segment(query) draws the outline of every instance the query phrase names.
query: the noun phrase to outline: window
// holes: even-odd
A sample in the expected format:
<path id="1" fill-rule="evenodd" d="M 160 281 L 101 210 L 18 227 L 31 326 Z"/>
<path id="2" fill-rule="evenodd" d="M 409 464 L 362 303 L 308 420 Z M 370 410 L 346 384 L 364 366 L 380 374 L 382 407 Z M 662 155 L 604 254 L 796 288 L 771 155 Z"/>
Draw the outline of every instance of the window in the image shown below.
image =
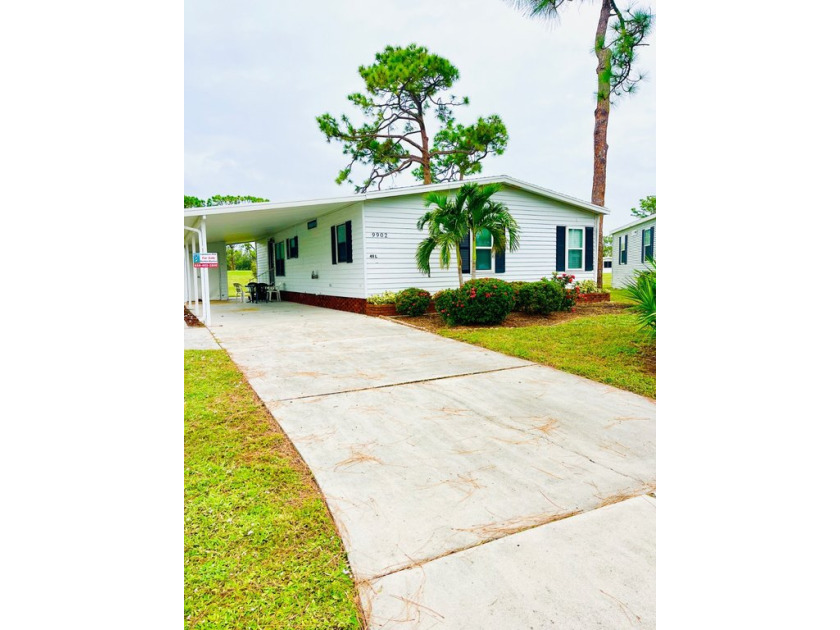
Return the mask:
<path id="1" fill-rule="evenodd" d="M 567 270 L 583 270 L 584 248 L 584 230 L 581 228 L 568 228 L 567 244 L 568 242 L 567 257 L 568 263 Z"/>
<path id="2" fill-rule="evenodd" d="M 642 230 L 642 262 L 652 259 L 654 255 L 653 241 L 654 235 L 654 230 L 652 226 L 650 229 Z"/>
<path id="3" fill-rule="evenodd" d="M 491 270 L 491 259 L 492 237 L 489 231 L 485 229 L 481 229 L 476 236 L 476 270 Z"/>
<path id="4" fill-rule="evenodd" d="M 299 257 L 298 246 L 298 237 L 296 236 L 286 240 L 286 251 L 288 259 L 297 258 Z"/>
<path id="5" fill-rule="evenodd" d="M 627 264 L 627 257 L 628 243 L 629 235 L 619 236 L 619 257 L 618 264 L 623 265 Z"/>
<path id="6" fill-rule="evenodd" d="M 278 276 L 285 276 L 285 243 L 282 241 L 274 244 L 275 252 L 275 274 Z"/>
<path id="7" fill-rule="evenodd" d="M 351 221 L 346 222 L 332 227 L 331 232 L 332 258 L 332 264 L 345 263 L 352 263 L 352 229 Z"/>

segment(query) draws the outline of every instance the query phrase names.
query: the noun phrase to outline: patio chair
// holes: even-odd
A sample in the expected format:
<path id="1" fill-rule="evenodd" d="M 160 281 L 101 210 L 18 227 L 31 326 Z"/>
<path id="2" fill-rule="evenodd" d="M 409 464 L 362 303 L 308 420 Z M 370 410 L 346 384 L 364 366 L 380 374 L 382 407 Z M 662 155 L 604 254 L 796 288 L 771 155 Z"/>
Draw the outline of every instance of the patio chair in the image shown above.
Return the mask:
<path id="1" fill-rule="evenodd" d="M 281 301 L 280 289 L 273 284 L 270 284 L 267 289 L 268 300 L 269 302 L 273 300 L 277 301 Z"/>
<path id="2" fill-rule="evenodd" d="M 242 287 L 241 283 L 233 283 L 236 292 L 235 299 L 237 299 L 241 302 L 245 303 L 245 292 Z"/>

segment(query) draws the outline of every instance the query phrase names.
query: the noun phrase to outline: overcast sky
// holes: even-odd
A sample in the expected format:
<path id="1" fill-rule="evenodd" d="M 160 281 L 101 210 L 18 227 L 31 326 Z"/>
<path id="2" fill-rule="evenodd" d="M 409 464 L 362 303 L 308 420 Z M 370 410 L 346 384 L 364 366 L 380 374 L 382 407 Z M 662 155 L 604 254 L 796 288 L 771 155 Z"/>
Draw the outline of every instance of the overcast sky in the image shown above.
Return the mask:
<path id="1" fill-rule="evenodd" d="M 415 42 L 450 60 L 462 74 L 450 93 L 471 98 L 470 107 L 455 108 L 456 121 L 470 124 L 479 116 L 499 114 L 511 136 L 504 156 L 485 158 L 483 175 L 508 175 L 588 201 L 591 195 L 595 59 L 592 49 L 598 8 L 596 2 L 568 3 L 555 23 L 527 19 L 502 0 L 360 0 L 311 3 L 262 1 L 227 2 L 186 0 L 185 7 L 185 130 L 184 193 L 204 198 L 217 194 L 254 195 L 280 202 L 352 194 L 353 186 L 333 182 L 346 161 L 339 143 L 327 144 L 314 119 L 322 113 L 349 114 L 356 123 L 362 120 L 345 97 L 364 88 L 357 67 L 373 63 L 375 54 L 387 45 L 404 46 Z M 643 197 L 655 193 L 655 29 L 649 47 L 642 49 L 637 67 L 648 76 L 636 95 L 622 97 L 613 106 L 609 123 L 606 205 L 612 212 L 604 221 L 608 231 L 632 220 L 630 210 Z M 416 183 L 408 174 L 397 181 L 399 186 Z"/>

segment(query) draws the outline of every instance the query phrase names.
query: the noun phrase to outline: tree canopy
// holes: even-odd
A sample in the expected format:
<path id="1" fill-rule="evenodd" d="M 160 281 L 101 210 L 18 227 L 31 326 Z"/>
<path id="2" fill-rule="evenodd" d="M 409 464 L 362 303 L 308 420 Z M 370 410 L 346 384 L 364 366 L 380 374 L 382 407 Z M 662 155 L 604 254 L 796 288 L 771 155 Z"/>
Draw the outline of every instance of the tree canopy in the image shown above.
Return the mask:
<path id="1" fill-rule="evenodd" d="M 369 66 L 360 66 L 358 71 L 365 84 L 366 93 L 348 94 L 348 100 L 361 111 L 365 121 L 358 126 L 343 113 L 338 120 L 328 112 L 316 118 L 319 128 L 329 142 L 336 141 L 343 143 L 343 153 L 351 159 L 339 173 L 336 182 L 354 184 L 357 192 L 363 192 L 375 184 L 380 189 L 384 180 L 410 169 L 412 176 L 426 184 L 457 179 L 482 171 L 481 161 L 489 155 L 502 155 L 509 139 L 506 128 L 498 114 L 480 118 L 472 126 L 456 123 L 452 108 L 468 105 L 469 99 L 451 95 L 447 98 L 439 93 L 450 89 L 459 78 L 459 71 L 449 60 L 431 53 L 423 46 L 412 44 L 404 48 L 388 46 L 375 56 L 375 62 Z M 350 178 L 355 165 L 361 165 L 367 173 L 361 184 L 356 185 Z"/>
<path id="2" fill-rule="evenodd" d="M 203 200 L 197 197 L 184 195 L 184 208 L 208 207 L 226 205 L 236 205 L 244 203 L 251 203 L 268 202 L 269 199 L 251 196 L 247 196 L 215 195 L 207 200 Z"/>
<path id="3" fill-rule="evenodd" d="M 635 208 L 631 208 L 631 215 L 635 217 L 642 218 L 649 216 L 656 213 L 656 195 L 651 195 L 639 200 L 639 209 Z"/>
<path id="4" fill-rule="evenodd" d="M 600 0 L 601 7 L 595 31 L 594 50 L 597 61 L 596 71 L 597 82 L 594 135 L 594 161 L 591 203 L 603 207 L 605 202 L 607 155 L 607 132 L 612 98 L 633 93 L 644 76 L 636 69 L 637 49 L 642 46 L 653 27 L 654 15 L 650 9 L 619 8 L 617 0 Z M 559 17 L 559 9 L 572 0 L 506 0 L 529 17 L 551 20 Z M 597 285 L 601 289 L 604 250 L 603 231 L 603 215 L 599 219 L 599 231 Z"/>

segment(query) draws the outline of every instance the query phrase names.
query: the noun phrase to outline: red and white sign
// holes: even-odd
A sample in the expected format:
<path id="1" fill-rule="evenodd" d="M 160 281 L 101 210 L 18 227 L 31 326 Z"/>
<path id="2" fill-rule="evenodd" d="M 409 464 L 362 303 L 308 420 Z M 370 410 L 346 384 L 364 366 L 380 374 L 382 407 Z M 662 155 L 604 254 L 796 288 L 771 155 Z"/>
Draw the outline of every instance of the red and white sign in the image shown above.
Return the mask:
<path id="1" fill-rule="evenodd" d="M 193 253 L 193 264 L 194 268 L 218 268 L 218 253 Z"/>

